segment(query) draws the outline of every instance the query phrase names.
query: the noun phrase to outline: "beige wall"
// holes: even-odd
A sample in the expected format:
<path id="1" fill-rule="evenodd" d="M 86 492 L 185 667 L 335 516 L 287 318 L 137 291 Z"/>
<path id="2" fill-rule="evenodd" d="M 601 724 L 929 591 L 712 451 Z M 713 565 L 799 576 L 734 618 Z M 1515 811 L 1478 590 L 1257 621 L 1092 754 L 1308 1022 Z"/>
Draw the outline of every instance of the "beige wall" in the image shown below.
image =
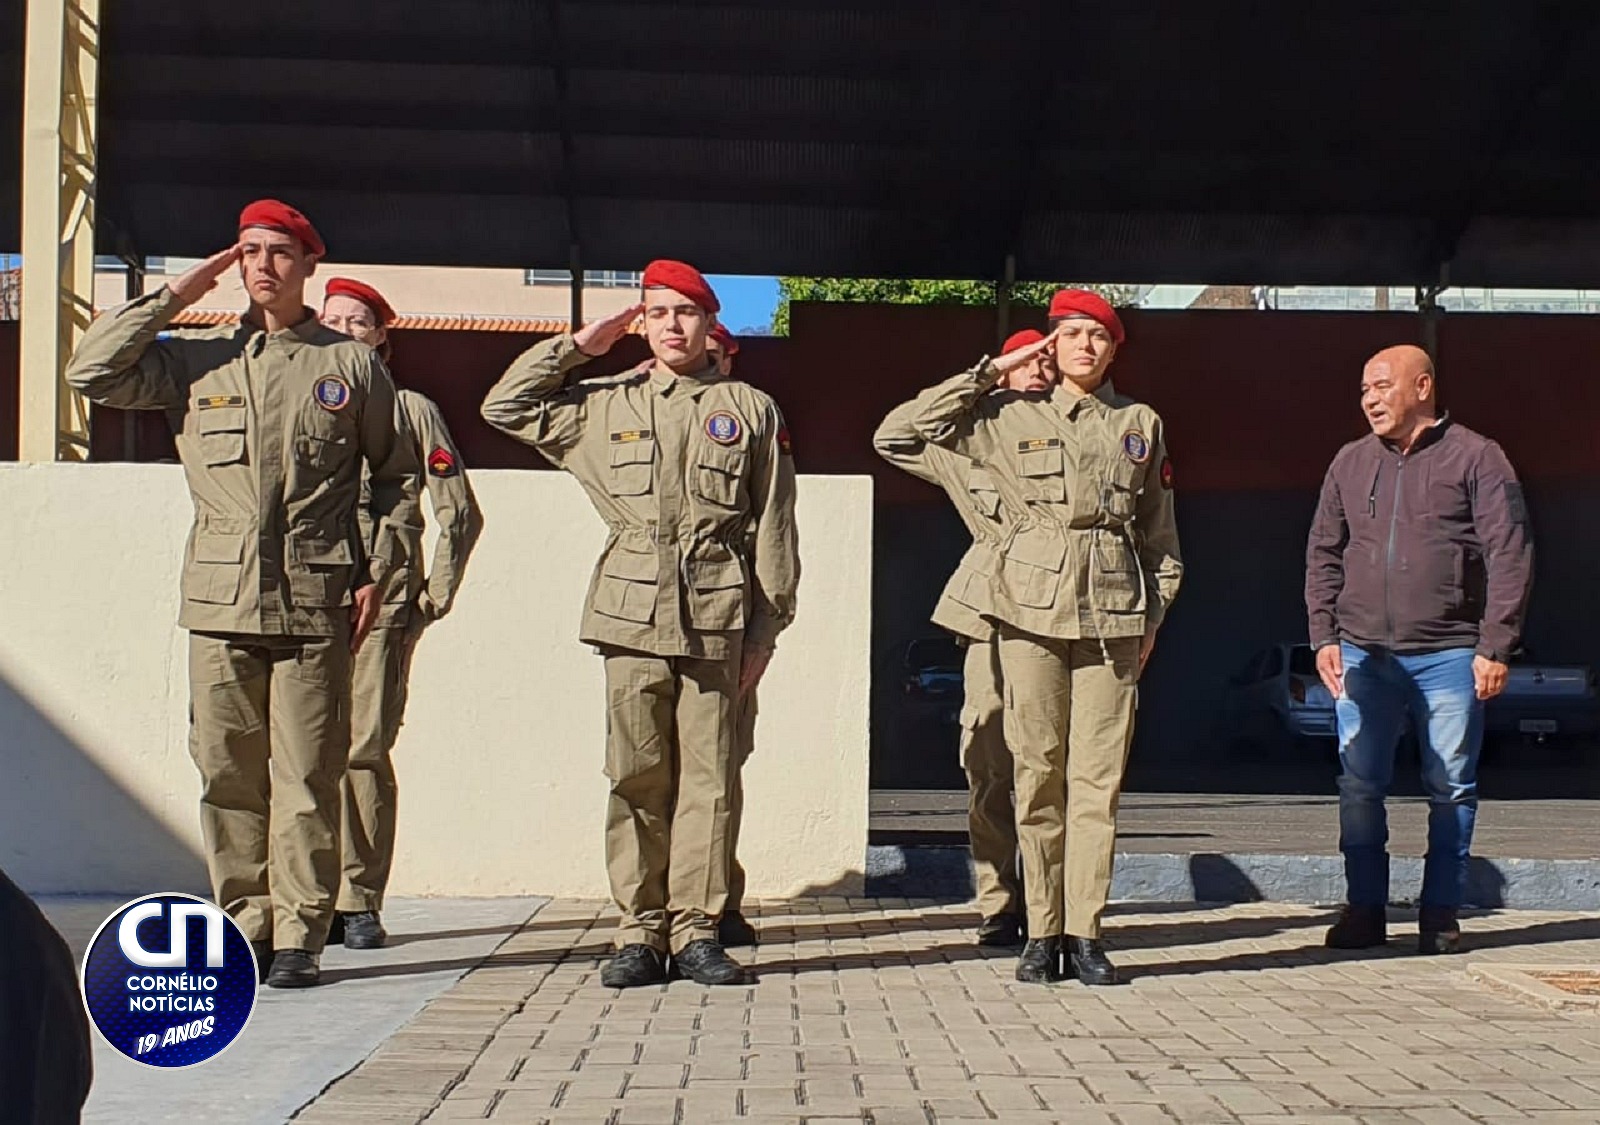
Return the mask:
<path id="1" fill-rule="evenodd" d="M 31 892 L 140 893 L 203 883 L 197 826 L 198 781 L 186 752 L 185 638 L 175 627 L 177 571 L 191 511 L 179 469 L 171 465 L 0 465 L 0 806 L 0 866 Z M 401 781 L 400 844 L 393 889 L 396 894 L 476 895 L 541 894 L 604 896 L 601 663 L 576 640 L 580 601 L 604 531 L 575 482 L 562 474 L 482 471 L 471 474 L 488 522 L 454 613 L 424 635 L 415 663 L 411 704 L 396 755 Z M 867 833 L 871 484 L 861 477 L 807 477 L 799 488 L 803 567 L 799 620 L 785 636 L 762 691 L 758 751 L 747 770 L 748 826 L 742 850 L 755 894 L 859 890 Z"/>
<path id="2" fill-rule="evenodd" d="M 522 269 L 501 269 L 366 265 L 328 262 L 321 264 L 306 290 L 308 303 L 319 307 L 325 278 L 340 276 L 354 277 L 377 287 L 399 314 L 568 319 L 570 312 L 570 288 L 565 285 L 526 285 Z M 603 316 L 622 309 L 638 299 L 636 289 L 588 287 L 584 292 L 584 318 Z M 237 274 L 229 274 L 194 307 L 204 310 L 240 311 L 248 304 Z M 96 278 L 96 306 L 104 309 L 125 301 L 126 279 L 120 272 L 102 271 Z M 146 292 L 166 284 L 167 275 L 151 273 L 146 276 Z"/>

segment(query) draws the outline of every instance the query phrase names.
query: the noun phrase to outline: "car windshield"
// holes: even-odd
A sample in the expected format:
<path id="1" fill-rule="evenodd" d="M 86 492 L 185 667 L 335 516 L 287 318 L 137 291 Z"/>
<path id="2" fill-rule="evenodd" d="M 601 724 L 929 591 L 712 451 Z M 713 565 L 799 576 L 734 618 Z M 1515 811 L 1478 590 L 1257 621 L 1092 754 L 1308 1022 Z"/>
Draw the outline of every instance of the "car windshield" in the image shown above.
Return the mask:
<path id="1" fill-rule="evenodd" d="M 1317 676 L 1314 651 L 1307 645 L 1296 645 L 1290 649 L 1290 670 L 1292 674 L 1302 676 Z"/>

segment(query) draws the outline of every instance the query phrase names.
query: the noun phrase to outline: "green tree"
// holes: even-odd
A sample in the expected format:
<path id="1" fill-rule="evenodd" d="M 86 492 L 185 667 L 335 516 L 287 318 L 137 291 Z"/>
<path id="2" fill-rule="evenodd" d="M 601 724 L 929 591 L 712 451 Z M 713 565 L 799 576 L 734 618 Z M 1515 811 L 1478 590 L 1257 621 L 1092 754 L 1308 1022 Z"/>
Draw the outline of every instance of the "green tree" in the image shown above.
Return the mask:
<path id="1" fill-rule="evenodd" d="M 779 280 L 780 300 L 773 317 L 772 330 L 774 335 L 788 335 L 790 304 L 794 301 L 816 301 L 939 305 L 995 305 L 998 287 L 995 282 L 912 279 L 848 279 L 781 276 Z M 1018 282 L 1011 287 L 1011 302 L 1016 306 L 1044 308 L 1055 291 L 1072 283 L 1036 282 Z M 1078 286 L 1098 292 L 1114 305 L 1128 305 L 1135 299 L 1136 292 L 1133 286 L 1095 284 Z"/>

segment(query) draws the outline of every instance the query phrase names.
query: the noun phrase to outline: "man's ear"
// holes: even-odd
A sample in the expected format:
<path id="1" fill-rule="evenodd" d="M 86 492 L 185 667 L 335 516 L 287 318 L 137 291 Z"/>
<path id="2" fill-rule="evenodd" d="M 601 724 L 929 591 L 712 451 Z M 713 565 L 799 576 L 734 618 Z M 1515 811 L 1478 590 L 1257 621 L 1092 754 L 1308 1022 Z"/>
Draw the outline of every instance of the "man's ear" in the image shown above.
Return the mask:
<path id="1" fill-rule="evenodd" d="M 307 259 L 309 264 L 306 277 L 314 276 L 317 267 L 321 260 L 320 256 L 313 254 L 308 254 Z"/>

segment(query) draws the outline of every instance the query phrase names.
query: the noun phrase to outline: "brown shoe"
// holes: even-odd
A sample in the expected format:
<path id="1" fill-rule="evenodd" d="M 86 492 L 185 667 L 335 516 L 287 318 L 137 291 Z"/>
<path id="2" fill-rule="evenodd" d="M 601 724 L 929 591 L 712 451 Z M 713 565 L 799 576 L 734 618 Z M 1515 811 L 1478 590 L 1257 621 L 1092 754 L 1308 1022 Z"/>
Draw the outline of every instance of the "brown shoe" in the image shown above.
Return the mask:
<path id="1" fill-rule="evenodd" d="M 1386 945 L 1386 910 L 1382 907 L 1345 905 L 1337 922 L 1326 933 L 1325 944 L 1328 948 L 1352 950 L 1380 947 Z"/>
<path id="2" fill-rule="evenodd" d="M 1418 952 L 1423 955 L 1445 955 L 1461 952 L 1461 934 L 1456 912 L 1453 908 L 1423 906 L 1420 911 Z"/>

